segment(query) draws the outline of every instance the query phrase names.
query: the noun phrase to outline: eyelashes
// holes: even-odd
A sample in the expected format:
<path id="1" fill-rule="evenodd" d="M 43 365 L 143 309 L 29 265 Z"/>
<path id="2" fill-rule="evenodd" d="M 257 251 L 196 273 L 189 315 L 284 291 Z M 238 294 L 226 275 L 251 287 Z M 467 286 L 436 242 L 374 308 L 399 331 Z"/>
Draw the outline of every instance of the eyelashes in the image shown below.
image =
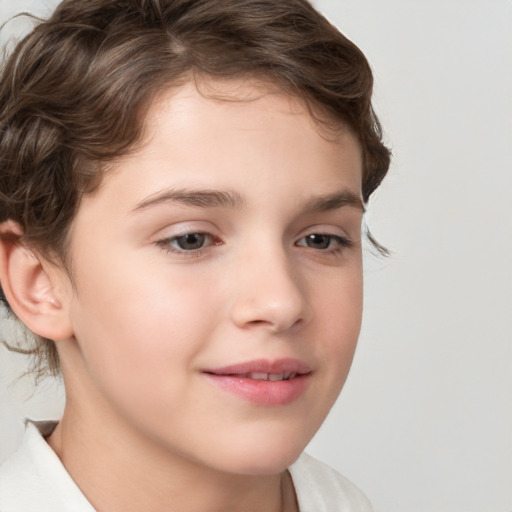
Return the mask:
<path id="1" fill-rule="evenodd" d="M 201 256 L 212 246 L 217 245 L 221 245 L 222 241 L 218 238 L 206 232 L 189 232 L 160 240 L 155 244 L 169 253 L 189 257 L 197 257 Z"/>
<path id="2" fill-rule="evenodd" d="M 205 247 L 213 244 L 213 239 L 212 235 L 205 233 L 201 233 L 189 233 L 171 238 L 166 241 L 170 247 L 172 247 L 177 250 L 185 252 L 194 251 L 201 249 Z"/>
<path id="3" fill-rule="evenodd" d="M 201 256 L 213 246 L 222 245 L 222 240 L 210 233 L 197 231 L 199 232 L 188 232 L 160 240 L 155 243 L 167 252 L 179 255 L 196 257 Z M 343 236 L 319 232 L 317 233 L 312 233 L 302 237 L 295 242 L 295 247 L 303 247 L 327 255 L 337 255 L 341 253 L 346 249 L 351 247 L 355 244 L 350 238 Z"/>
<path id="4" fill-rule="evenodd" d="M 351 247 L 353 243 L 348 237 L 344 237 L 337 235 L 318 233 L 313 233 L 300 239 L 295 245 L 307 247 L 321 251 L 332 250 L 340 250 L 343 248 Z"/>

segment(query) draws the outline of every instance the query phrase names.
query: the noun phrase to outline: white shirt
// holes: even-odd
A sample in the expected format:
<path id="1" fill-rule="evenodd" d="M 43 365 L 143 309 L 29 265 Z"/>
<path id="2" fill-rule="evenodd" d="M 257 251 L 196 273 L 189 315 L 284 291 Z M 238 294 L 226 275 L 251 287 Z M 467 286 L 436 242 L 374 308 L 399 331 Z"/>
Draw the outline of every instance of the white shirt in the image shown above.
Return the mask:
<path id="1" fill-rule="evenodd" d="M 42 424 L 37 427 L 32 423 L 28 423 L 22 443 L 18 451 L 0 467 L 0 512 L 96 512 L 67 472 L 56 454 L 46 442 L 40 430 L 44 433 L 49 424 Z M 371 512 L 371 506 L 363 494 L 345 478 L 328 466 L 306 454 L 302 454 L 299 458 L 289 469 L 295 488 L 300 512 Z"/>

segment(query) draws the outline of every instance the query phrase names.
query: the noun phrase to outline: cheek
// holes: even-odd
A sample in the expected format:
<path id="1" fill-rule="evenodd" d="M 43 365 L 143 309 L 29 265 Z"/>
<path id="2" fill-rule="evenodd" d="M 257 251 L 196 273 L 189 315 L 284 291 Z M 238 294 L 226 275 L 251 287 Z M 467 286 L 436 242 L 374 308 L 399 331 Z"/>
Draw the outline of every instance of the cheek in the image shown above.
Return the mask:
<path id="1" fill-rule="evenodd" d="M 355 330 L 358 334 L 361 325 L 363 298 L 363 287 L 362 266 L 359 259 L 354 258 L 349 267 L 324 278 L 324 284 L 315 287 L 315 295 L 312 299 L 312 303 L 318 314 L 322 316 L 324 323 L 333 330 L 333 334 L 337 333 L 353 333 Z"/>
<path id="2" fill-rule="evenodd" d="M 360 266 L 356 266 L 353 272 L 345 274 L 338 279 L 333 279 L 329 287 L 329 293 L 319 293 L 316 300 L 317 322 L 316 327 L 322 331 L 325 342 L 321 356 L 330 372 L 330 378 L 336 382 L 339 389 L 344 382 L 350 368 L 360 331 L 361 326 L 363 297 L 362 270 Z"/>
<path id="3" fill-rule="evenodd" d="M 78 284 L 78 296 L 72 308 L 73 323 L 78 344 L 85 363 L 93 379 L 112 389 L 118 388 L 119 392 L 131 387 L 134 393 L 144 393 L 144 389 L 173 385 L 168 376 L 188 366 L 206 342 L 210 324 L 209 320 L 215 312 L 214 290 L 197 279 L 192 280 L 180 277 L 180 273 L 153 272 L 148 268 L 143 272 L 134 272 L 132 268 L 145 268 L 135 265 L 128 265 L 126 261 L 114 271 L 97 272 L 97 282 L 81 279 Z"/>

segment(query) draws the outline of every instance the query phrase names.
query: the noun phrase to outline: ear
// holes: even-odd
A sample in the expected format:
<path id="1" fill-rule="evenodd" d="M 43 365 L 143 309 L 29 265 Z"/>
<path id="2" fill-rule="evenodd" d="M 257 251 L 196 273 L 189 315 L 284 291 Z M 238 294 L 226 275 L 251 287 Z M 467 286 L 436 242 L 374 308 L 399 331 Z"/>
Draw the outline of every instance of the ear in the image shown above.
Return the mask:
<path id="1" fill-rule="evenodd" d="M 18 224 L 12 221 L 6 221 L 0 224 L 0 282 L 5 295 L 11 307 L 16 315 L 32 332 L 43 337 L 57 341 L 70 338 L 73 334 L 68 310 L 71 288 L 69 278 L 64 270 L 56 267 L 22 243 L 23 230 Z"/>

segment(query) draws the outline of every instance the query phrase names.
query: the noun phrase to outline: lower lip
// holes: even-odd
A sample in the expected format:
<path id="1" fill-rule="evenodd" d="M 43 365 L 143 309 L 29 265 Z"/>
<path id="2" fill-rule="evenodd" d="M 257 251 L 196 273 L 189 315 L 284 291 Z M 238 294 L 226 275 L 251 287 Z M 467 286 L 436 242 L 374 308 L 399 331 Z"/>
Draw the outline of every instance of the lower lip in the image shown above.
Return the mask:
<path id="1" fill-rule="evenodd" d="M 310 374 L 299 375 L 291 379 L 278 381 L 258 380 L 230 375 L 205 374 L 209 380 L 222 389 L 255 404 L 265 406 L 276 406 L 285 405 L 293 402 L 299 398 L 305 392 L 309 380 Z"/>

